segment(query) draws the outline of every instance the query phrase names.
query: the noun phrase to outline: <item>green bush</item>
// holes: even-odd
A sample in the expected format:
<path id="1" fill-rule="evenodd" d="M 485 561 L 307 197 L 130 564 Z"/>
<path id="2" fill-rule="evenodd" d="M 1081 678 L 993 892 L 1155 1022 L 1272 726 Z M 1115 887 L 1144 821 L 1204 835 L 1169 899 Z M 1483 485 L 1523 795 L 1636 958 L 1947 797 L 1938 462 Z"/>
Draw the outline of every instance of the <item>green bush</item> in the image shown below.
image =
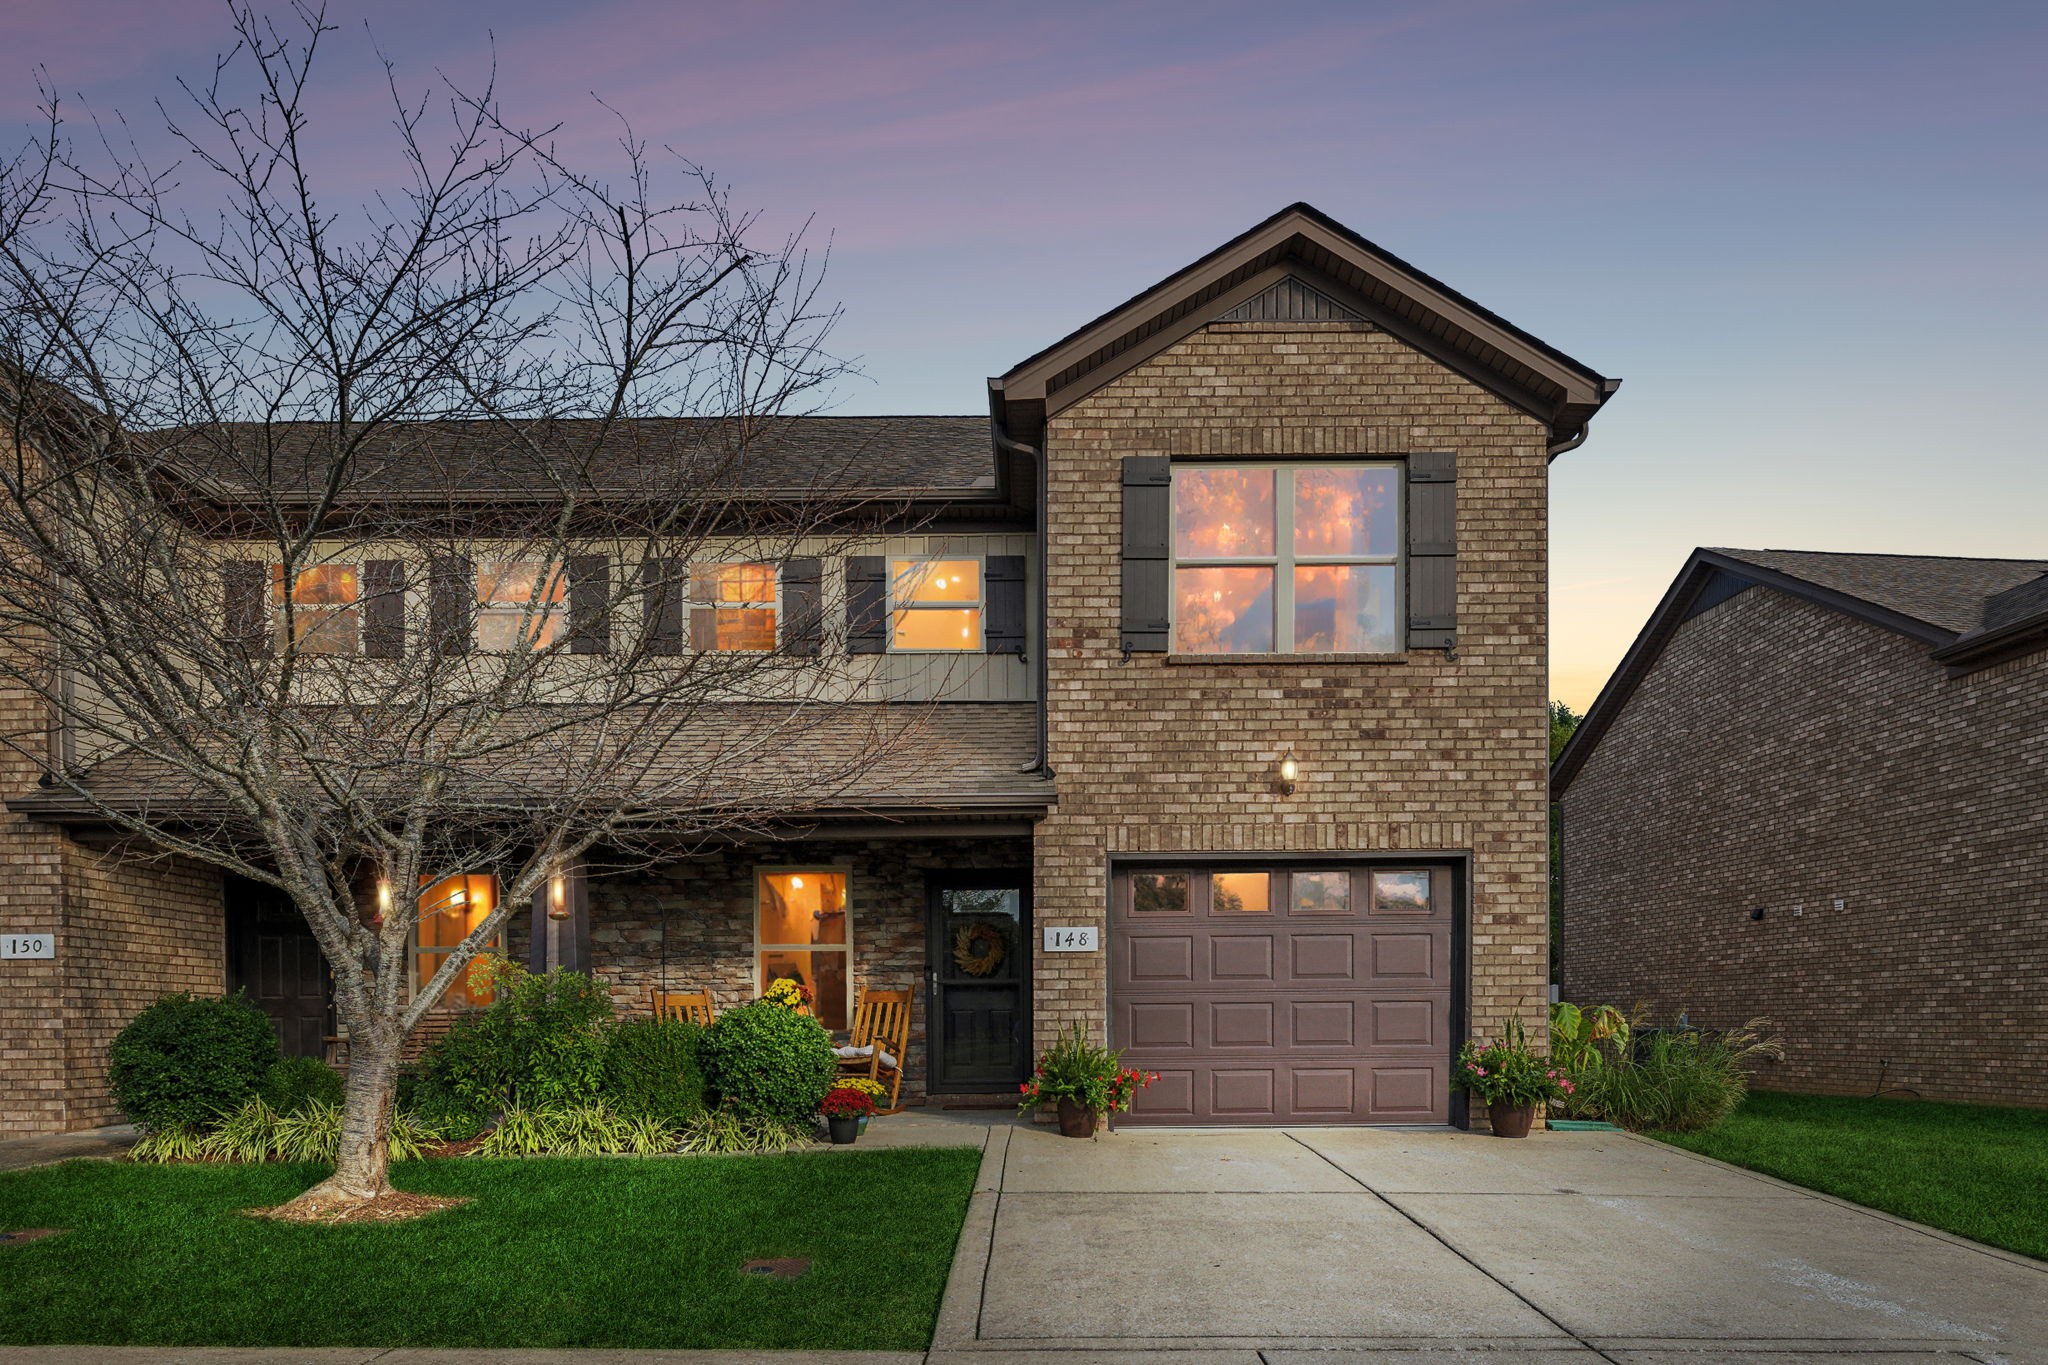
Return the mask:
<path id="1" fill-rule="evenodd" d="M 497 1000 L 481 1013 L 458 1022 L 424 1052 L 409 1090 L 421 1113 L 454 1126 L 461 1119 L 479 1126 L 505 1111 L 595 1104 L 603 1086 L 605 1041 L 601 1027 L 614 1013 L 608 988 L 584 974 L 558 971 L 535 976 L 507 963 L 499 967 Z"/>
<path id="2" fill-rule="evenodd" d="M 163 996 L 143 1010 L 117 1036 L 110 1048 L 108 1078 L 116 1103 L 130 1120 L 152 1130 L 178 1129 L 195 1130 L 211 1124 L 252 1096 L 279 1055 L 275 1034 L 267 1017 L 240 992 L 227 997 L 200 997 L 185 992 Z"/>
<path id="3" fill-rule="evenodd" d="M 678 1127 L 704 1111 L 704 1081 L 697 1054 L 703 1029 L 684 1020 L 633 1019 L 617 1023 L 605 1033 L 602 1089 L 605 1102 L 621 1116 L 653 1118 Z"/>
<path id="4" fill-rule="evenodd" d="M 814 1140 L 815 1126 L 808 1121 L 796 1122 L 774 1118 L 744 1117 L 730 1110 L 722 1109 L 701 1114 L 686 1125 L 681 1134 L 681 1150 L 691 1154 L 715 1155 L 786 1152 L 809 1144 Z"/>
<path id="5" fill-rule="evenodd" d="M 725 1011 L 704 1033 L 699 1049 L 705 1080 L 724 1108 L 739 1117 L 804 1122 L 816 1115 L 837 1071 L 829 1035 L 816 1019 L 761 1000 Z"/>
<path id="6" fill-rule="evenodd" d="M 1770 1022 L 1757 1018 L 1733 1030 L 1651 1029 L 1612 1010 L 1561 1012 L 1553 1005 L 1552 1044 L 1577 1085 L 1566 1101 L 1565 1112 L 1572 1117 L 1597 1117 L 1631 1130 L 1691 1131 L 1712 1126 L 1733 1113 L 1747 1094 L 1749 1066 L 1758 1059 L 1783 1057 L 1783 1047 L 1767 1034 Z M 1600 1019 L 1597 1038 L 1584 1023 Z M 1558 1049 L 1561 1027 L 1566 1046 Z"/>
<path id="7" fill-rule="evenodd" d="M 475 1153 L 484 1157 L 631 1155 L 650 1156 L 675 1150 L 679 1133 L 674 1127 L 652 1117 L 627 1117 L 601 1104 L 553 1107 L 533 1111 L 511 1109 Z"/>
<path id="8" fill-rule="evenodd" d="M 336 1070 L 317 1058 L 293 1057 L 277 1061 L 266 1071 L 259 1093 L 270 1108 L 281 1114 L 298 1113 L 314 1103 L 340 1105 L 343 1099 L 343 1080 Z"/>

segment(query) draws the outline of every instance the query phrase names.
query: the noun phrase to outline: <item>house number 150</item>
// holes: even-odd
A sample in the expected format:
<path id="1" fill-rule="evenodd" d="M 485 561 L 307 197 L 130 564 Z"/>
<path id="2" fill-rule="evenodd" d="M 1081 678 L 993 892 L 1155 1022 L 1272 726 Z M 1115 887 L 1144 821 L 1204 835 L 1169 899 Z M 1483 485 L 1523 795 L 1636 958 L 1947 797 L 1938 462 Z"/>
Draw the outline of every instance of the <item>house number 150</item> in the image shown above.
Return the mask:
<path id="1" fill-rule="evenodd" d="M 1095 951 L 1098 947 L 1098 929 L 1094 926 L 1048 926 L 1043 928 L 1043 946 L 1046 951 Z"/>

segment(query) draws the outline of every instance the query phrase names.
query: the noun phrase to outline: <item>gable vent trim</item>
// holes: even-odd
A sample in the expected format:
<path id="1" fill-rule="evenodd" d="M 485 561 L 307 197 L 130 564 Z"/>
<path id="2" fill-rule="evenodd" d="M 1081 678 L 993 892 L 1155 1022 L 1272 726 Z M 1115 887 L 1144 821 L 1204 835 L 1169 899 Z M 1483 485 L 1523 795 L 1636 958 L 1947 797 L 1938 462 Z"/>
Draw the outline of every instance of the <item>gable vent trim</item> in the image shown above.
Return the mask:
<path id="1" fill-rule="evenodd" d="M 1361 314 L 1297 278 L 1289 277 L 1275 283 L 1260 293 L 1240 303 L 1217 318 L 1221 322 L 1271 321 L 1288 322 L 1332 322 L 1361 323 L 1367 321 Z"/>

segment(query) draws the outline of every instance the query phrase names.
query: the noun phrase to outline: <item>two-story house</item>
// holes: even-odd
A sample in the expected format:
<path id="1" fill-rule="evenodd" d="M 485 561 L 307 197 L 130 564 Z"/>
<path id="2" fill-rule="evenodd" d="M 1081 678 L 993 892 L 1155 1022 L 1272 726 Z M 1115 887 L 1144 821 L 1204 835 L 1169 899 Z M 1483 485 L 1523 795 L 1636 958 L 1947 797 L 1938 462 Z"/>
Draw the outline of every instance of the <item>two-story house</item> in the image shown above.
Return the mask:
<path id="1" fill-rule="evenodd" d="M 1578 444 L 1616 385 L 1305 205 L 1292 206 L 989 382 L 987 417 L 802 418 L 763 438 L 778 459 L 858 449 L 866 476 L 905 506 L 901 529 L 845 552 L 738 566 L 690 587 L 687 648 L 729 648 L 822 622 L 821 646 L 869 656 L 878 704 L 922 708 L 920 739 L 821 803 L 798 837 L 737 842 L 656 866 L 581 878 L 545 934 L 516 918 L 507 950 L 598 972 L 630 1007 L 652 985 L 745 1000 L 778 976 L 804 980 L 825 1023 L 842 1026 L 861 987 L 915 990 L 908 1097 L 1013 1094 L 1036 1046 L 1078 1022 L 1163 1078 L 1139 1098 L 1135 1123 L 1441 1123 L 1465 1117 L 1449 1075 L 1462 1036 L 1541 1020 L 1547 985 L 1547 463 Z M 309 936 L 269 897 L 194 864 L 108 858 L 89 811 L 9 761 L 0 930 L 51 933 L 54 958 L 0 962 L 0 1046 L 11 1076 L 0 1132 L 41 1132 L 111 1121 L 103 1049 L 124 1018 L 159 991 L 247 986 L 272 1013 L 290 1050 L 315 1052 L 329 1029 L 322 968 Z M 461 912 L 431 918 L 415 949 L 423 976 L 497 890 L 482 877 L 436 891 Z M 473 630 L 488 631 L 505 583 L 452 578 Z M 96 788 L 148 798 L 148 771 L 112 756 L 88 773 Z M 810 740 L 822 753 L 837 743 L 829 721 Z"/>

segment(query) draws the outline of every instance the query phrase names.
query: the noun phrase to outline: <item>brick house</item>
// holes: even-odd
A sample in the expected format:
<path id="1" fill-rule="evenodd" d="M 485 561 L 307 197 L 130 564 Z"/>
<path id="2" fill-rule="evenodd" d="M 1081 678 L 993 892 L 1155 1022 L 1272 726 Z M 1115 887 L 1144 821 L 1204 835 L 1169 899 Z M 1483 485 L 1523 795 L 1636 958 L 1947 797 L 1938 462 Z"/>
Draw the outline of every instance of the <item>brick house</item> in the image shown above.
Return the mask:
<path id="1" fill-rule="evenodd" d="M 594 970 L 634 1009 L 653 983 L 740 1002 L 776 976 L 797 975 L 817 990 L 825 1023 L 842 1024 L 860 987 L 916 990 L 906 1095 L 932 1099 L 1013 1093 L 1035 1047 L 1076 1022 L 1163 1074 L 1132 1118 L 1155 1123 L 1462 1122 L 1449 1062 L 1467 1030 L 1541 1019 L 1546 986 L 1547 472 L 1618 386 L 1320 214 L 1295 204 L 990 382 L 987 417 L 801 418 L 768 439 L 794 465 L 811 449 L 851 449 L 918 517 L 855 554 L 773 565 L 757 613 L 808 595 L 826 617 L 825 646 L 873 656 L 870 700 L 919 705 L 929 717 L 914 754 L 879 764 L 793 838 L 734 845 L 648 870 L 578 878 L 568 920 L 543 936 L 515 917 L 509 952 Z M 0 931 L 53 934 L 55 958 L 0 962 L 0 1049 L 10 1076 L 0 1134 L 43 1132 L 111 1121 L 103 1049 L 125 1017 L 157 991 L 247 986 L 273 1016 L 289 1051 L 315 1052 L 330 1028 L 318 951 L 291 914 L 256 889 L 183 862 L 122 857 L 75 798 L 39 787 L 36 762 L 2 757 Z M 152 774 L 114 754 L 88 770 L 95 794 L 150 799 Z M 954 948 L 965 930 L 1000 951 L 965 968 Z M 462 885 L 448 894 L 480 904 L 493 887 Z"/>
<path id="2" fill-rule="evenodd" d="M 1719 548 L 1695 552 L 1555 764 L 1552 787 L 1562 809 L 1561 993 L 1575 1002 L 1648 1002 L 1660 1013 L 1716 1027 L 1767 1015 L 1786 1039 L 1787 1057 L 1758 1076 L 1765 1087 L 1848 1095 L 1898 1089 L 1932 1099 L 2048 1106 L 2048 562 Z"/>

